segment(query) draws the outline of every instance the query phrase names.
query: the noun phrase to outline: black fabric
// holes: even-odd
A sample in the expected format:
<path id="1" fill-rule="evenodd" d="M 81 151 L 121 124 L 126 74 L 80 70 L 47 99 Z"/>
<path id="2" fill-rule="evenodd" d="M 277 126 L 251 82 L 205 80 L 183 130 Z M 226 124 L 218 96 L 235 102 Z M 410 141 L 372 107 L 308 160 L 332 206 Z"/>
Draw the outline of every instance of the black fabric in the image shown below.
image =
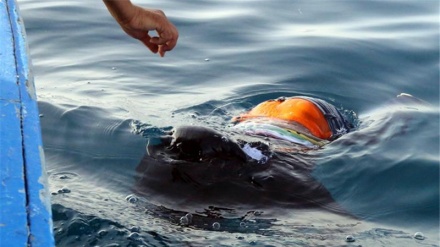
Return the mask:
<path id="1" fill-rule="evenodd" d="M 147 152 L 136 169 L 137 173 L 136 193 L 156 199 L 162 205 L 174 205 L 179 204 L 184 206 L 205 204 L 212 205 L 223 205 L 245 207 L 249 204 L 252 208 L 259 207 L 282 207 L 309 208 L 320 207 L 336 213 L 346 214 L 344 210 L 336 204 L 327 189 L 311 175 L 314 168 L 314 162 L 310 155 L 299 152 L 291 152 L 284 150 L 271 150 L 274 144 L 261 141 L 250 142 L 229 138 L 225 135 L 209 128 L 197 126 L 182 126 L 174 128 L 171 132 L 160 137 L 160 141 L 149 142 Z M 240 147 L 247 144 L 261 151 L 270 158 L 264 163 L 259 163 L 247 157 Z"/>

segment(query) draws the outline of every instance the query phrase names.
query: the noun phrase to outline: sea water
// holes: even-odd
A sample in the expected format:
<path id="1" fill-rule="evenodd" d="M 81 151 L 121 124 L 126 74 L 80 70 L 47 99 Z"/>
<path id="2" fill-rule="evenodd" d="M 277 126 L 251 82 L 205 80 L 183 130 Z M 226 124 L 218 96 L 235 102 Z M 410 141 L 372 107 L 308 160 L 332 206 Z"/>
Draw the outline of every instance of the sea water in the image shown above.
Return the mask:
<path id="1" fill-rule="evenodd" d="M 163 58 L 153 55 L 139 42 L 124 34 L 100 1 L 54 1 L 18 0 L 25 23 L 40 109 L 46 162 L 51 194 L 56 246 L 342 246 L 439 246 L 439 3 L 435 0 L 412 1 L 275 1 L 241 0 L 217 1 L 159 1 L 137 0 L 133 2 L 145 7 L 162 9 L 180 31 L 178 45 Z M 315 209 L 295 209 L 283 207 L 245 209 L 231 205 L 198 205 L 189 207 L 165 206 L 160 203 L 166 196 L 143 197 L 133 192 L 136 176 L 136 167 L 142 158 L 149 137 L 155 137 L 175 126 L 190 124 L 222 129 L 230 125 L 230 119 L 262 101 L 283 96 L 297 95 L 317 97 L 331 102 L 355 122 L 357 130 L 310 154 L 314 158 L 315 168 L 311 175 L 327 188 L 336 202 L 349 212 L 350 217 Z M 389 107 L 389 101 L 401 93 L 407 93 L 425 101 L 426 105 L 418 107 Z"/>

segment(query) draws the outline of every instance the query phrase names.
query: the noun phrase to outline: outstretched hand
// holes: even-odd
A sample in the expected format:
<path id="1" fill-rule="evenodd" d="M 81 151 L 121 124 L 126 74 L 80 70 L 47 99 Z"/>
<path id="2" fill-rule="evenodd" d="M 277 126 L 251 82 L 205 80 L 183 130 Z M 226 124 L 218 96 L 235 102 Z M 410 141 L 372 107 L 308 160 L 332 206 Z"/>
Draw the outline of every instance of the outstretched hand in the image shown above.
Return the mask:
<path id="1" fill-rule="evenodd" d="M 154 53 L 158 53 L 162 58 L 165 54 L 165 52 L 172 50 L 176 45 L 178 37 L 178 32 L 176 28 L 167 18 L 161 10 L 147 9 L 134 5 L 128 0 L 103 0 L 112 15 L 126 33 L 132 37 L 139 40 Z M 151 36 L 149 32 L 154 30 L 157 32 L 157 36 Z"/>

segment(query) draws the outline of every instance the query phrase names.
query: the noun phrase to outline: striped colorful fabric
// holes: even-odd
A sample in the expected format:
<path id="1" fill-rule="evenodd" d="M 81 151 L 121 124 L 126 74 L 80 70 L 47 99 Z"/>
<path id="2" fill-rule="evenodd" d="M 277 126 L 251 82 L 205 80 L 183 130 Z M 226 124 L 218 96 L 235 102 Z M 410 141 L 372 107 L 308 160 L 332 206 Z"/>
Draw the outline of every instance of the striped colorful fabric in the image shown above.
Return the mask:
<path id="1" fill-rule="evenodd" d="M 293 143 L 299 144 L 309 148 L 317 148 L 325 145 L 328 141 L 307 135 L 296 130 L 287 128 L 283 126 L 282 127 L 273 122 L 272 123 L 268 122 L 249 121 L 245 121 L 237 124 L 232 127 L 232 128 L 243 132 L 248 135 L 256 135 L 268 137 L 289 141 Z"/>

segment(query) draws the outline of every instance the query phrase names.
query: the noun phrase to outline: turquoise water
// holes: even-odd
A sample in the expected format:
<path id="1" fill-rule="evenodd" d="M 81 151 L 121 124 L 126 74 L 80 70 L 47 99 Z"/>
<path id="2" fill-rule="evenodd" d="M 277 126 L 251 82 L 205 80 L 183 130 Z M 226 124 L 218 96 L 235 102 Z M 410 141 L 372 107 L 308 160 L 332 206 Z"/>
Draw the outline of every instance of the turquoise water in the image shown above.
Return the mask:
<path id="1" fill-rule="evenodd" d="M 19 3 L 26 27 L 33 64 L 40 109 L 47 169 L 52 197 L 55 239 L 58 246 L 246 246 L 439 246 L 439 5 L 438 1 L 230 1 L 134 1 L 145 6 L 163 9 L 180 31 L 179 45 L 162 59 L 153 55 L 139 43 L 124 34 L 109 15 L 101 1 L 46 1 L 24 0 Z M 313 159 L 315 166 L 311 176 L 324 185 L 337 203 L 347 211 L 349 215 L 341 215 L 318 209 L 293 209 L 275 202 L 264 207 L 237 206 L 229 203 L 177 205 L 166 195 L 143 196 L 135 195 L 136 169 L 145 152 L 146 139 L 174 126 L 191 124 L 223 129 L 232 117 L 267 99 L 295 95 L 315 96 L 331 102 L 354 119 L 359 129 L 318 150 L 305 155 L 305 159 Z M 387 102 L 403 91 L 427 102 L 427 106 L 391 108 Z M 181 224 L 180 218 L 188 213 L 194 215 L 190 224 Z M 412 238 L 416 232 L 423 232 L 425 240 Z M 352 235 L 356 240 L 353 244 L 345 241 L 346 235 Z"/>

